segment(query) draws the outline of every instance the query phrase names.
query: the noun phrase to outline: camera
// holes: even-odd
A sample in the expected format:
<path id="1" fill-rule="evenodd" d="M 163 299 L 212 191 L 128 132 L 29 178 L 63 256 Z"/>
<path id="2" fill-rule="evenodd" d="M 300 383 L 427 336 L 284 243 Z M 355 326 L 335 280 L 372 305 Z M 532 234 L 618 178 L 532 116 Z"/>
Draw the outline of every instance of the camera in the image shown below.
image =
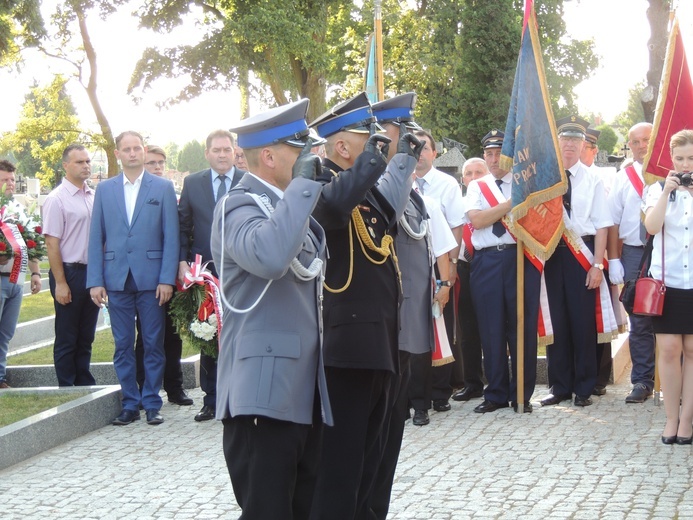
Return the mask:
<path id="1" fill-rule="evenodd" d="M 674 176 L 678 178 L 680 182 L 680 185 L 684 187 L 690 187 L 693 183 L 693 178 L 690 172 L 682 172 L 680 173 L 675 173 Z"/>

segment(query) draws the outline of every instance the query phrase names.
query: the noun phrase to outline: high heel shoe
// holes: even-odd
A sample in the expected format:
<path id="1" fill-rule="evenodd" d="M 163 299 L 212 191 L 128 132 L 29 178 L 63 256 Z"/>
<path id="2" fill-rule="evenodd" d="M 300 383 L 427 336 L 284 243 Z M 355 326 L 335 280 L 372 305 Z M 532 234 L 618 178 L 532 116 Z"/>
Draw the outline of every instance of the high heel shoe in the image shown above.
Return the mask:
<path id="1" fill-rule="evenodd" d="M 662 443 L 666 445 L 672 445 L 676 443 L 677 441 L 677 437 L 678 436 L 675 435 L 671 436 L 662 436 L 661 439 Z"/>

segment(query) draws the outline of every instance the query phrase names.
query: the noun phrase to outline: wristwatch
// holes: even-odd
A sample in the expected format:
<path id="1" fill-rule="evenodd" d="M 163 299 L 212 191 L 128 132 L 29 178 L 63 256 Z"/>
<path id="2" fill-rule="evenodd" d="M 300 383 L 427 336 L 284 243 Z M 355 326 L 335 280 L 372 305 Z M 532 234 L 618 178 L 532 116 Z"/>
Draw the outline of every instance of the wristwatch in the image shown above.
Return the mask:
<path id="1" fill-rule="evenodd" d="M 447 280 L 443 281 L 439 281 L 439 284 L 440 286 L 451 287 L 452 285 L 451 281 Z"/>
<path id="2" fill-rule="evenodd" d="M 601 263 L 595 263 L 591 266 L 598 269 L 601 271 L 603 271 L 604 267 L 605 266 Z"/>

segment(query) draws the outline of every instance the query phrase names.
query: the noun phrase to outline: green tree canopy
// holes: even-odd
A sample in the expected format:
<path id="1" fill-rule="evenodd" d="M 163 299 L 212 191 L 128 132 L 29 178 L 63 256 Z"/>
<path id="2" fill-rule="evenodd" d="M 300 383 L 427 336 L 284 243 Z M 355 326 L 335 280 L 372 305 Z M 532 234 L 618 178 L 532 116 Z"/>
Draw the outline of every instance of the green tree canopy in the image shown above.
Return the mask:
<path id="1" fill-rule="evenodd" d="M 608 154 L 612 154 L 616 151 L 615 149 L 618 141 L 618 137 L 616 133 L 610 125 L 606 124 L 603 124 L 596 127 L 596 130 L 600 130 L 600 134 L 597 143 L 599 149 L 604 151 Z"/>
<path id="2" fill-rule="evenodd" d="M 193 173 L 208 168 L 209 166 L 204 153 L 205 148 L 203 144 L 198 141 L 194 140 L 185 144 L 178 154 L 177 161 L 178 171 Z"/>
<path id="3" fill-rule="evenodd" d="M 646 121 L 645 115 L 642 102 L 642 95 L 647 86 L 645 81 L 641 81 L 629 90 L 627 109 L 615 117 L 615 124 L 619 131 L 625 136 L 627 136 L 628 130 L 637 123 Z"/>
<path id="4" fill-rule="evenodd" d="M 87 141 L 81 130 L 74 106 L 65 89 L 66 79 L 58 74 L 49 86 L 34 86 L 26 97 L 16 131 L 4 134 L 0 138 L 0 154 L 12 150 L 17 158 L 19 174 L 40 179 L 41 185 L 48 188 L 53 188 L 62 176 L 61 158 L 64 148 L 70 143 Z"/>

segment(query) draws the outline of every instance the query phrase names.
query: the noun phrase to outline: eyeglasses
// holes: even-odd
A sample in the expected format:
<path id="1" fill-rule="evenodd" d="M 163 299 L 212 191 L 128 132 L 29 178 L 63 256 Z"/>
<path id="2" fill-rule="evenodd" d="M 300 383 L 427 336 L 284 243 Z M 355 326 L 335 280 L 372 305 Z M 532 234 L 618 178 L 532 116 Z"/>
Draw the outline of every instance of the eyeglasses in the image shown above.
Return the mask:
<path id="1" fill-rule="evenodd" d="M 145 165 L 149 167 L 153 167 L 158 166 L 163 168 L 165 164 L 165 161 L 163 160 L 159 160 L 161 161 L 150 161 L 145 163 Z"/>

